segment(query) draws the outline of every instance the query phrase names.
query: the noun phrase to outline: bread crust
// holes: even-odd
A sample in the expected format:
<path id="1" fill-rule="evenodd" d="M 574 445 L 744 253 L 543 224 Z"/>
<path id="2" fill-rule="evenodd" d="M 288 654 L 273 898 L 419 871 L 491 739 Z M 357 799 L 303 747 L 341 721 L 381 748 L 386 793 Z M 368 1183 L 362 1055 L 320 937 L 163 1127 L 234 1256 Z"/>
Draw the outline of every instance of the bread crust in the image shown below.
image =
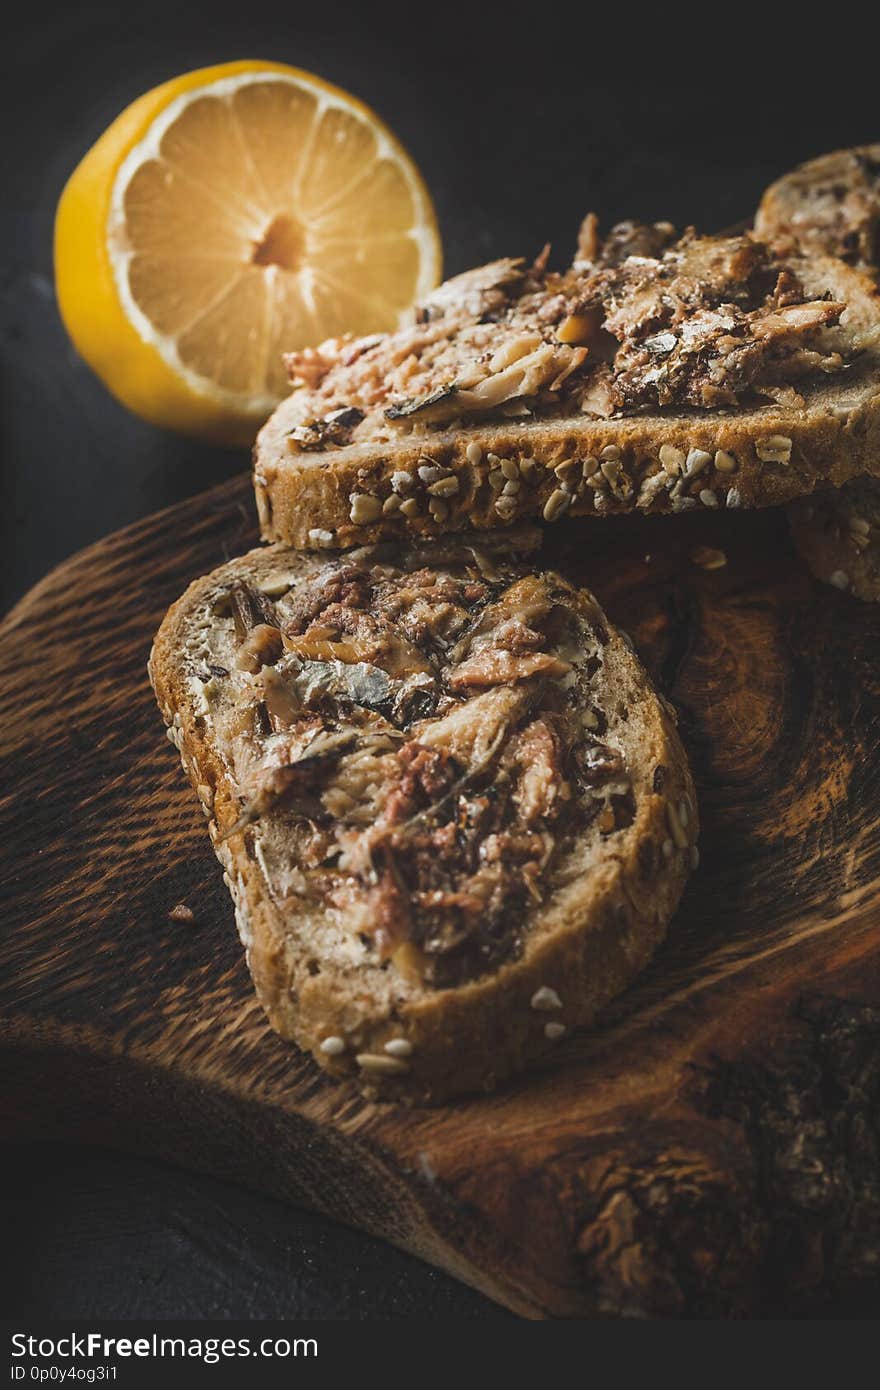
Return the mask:
<path id="1" fill-rule="evenodd" d="M 214 848 L 225 870 L 256 991 L 274 1029 L 309 1052 L 327 1072 L 355 1079 L 369 1096 L 433 1104 L 457 1094 L 486 1089 L 561 1045 L 544 1034 L 548 1022 L 564 1024 L 563 1033 L 593 1023 L 602 1007 L 641 971 L 663 938 L 695 859 L 698 824 L 693 780 L 669 708 L 659 699 L 622 636 L 609 628 L 608 658 L 627 672 L 638 696 L 639 758 L 635 820 L 614 837 L 616 848 L 593 877 L 564 885 L 528 929 L 521 956 L 462 985 L 381 1003 L 330 969 L 311 975 L 301 952 L 292 954 L 286 923 L 273 900 L 248 831 L 229 834 L 241 815 L 241 800 L 228 763 L 195 696 L 182 653 L 211 593 L 242 574 L 267 575 L 282 567 L 307 574 L 316 561 L 276 546 L 238 559 L 192 584 L 164 619 L 150 657 L 149 672 L 160 708 L 185 770 L 203 804 Z M 355 1055 L 384 1055 L 386 1042 L 404 1036 L 413 1049 L 405 1072 L 388 1076 L 360 1071 Z M 563 1003 L 557 1012 L 544 1012 L 532 1002 L 542 987 L 554 991 Z M 320 1047 L 329 1034 L 345 1037 L 349 1044 L 342 1056 L 328 1056 Z M 665 768 L 662 790 L 653 790 L 654 768 Z"/>
<path id="2" fill-rule="evenodd" d="M 807 263 L 812 292 L 824 287 L 849 304 L 843 320 L 865 346 L 844 375 L 801 384 L 805 405 L 771 403 L 758 408 L 634 415 L 598 421 L 584 416 L 525 421 L 505 419 L 385 442 L 354 444 L 317 453 L 290 451 L 287 438 L 300 410 L 296 392 L 280 405 L 258 436 L 254 454 L 254 481 L 262 536 L 304 549 L 331 546 L 345 548 L 386 538 L 502 528 L 528 521 L 632 512 L 663 513 L 705 508 L 753 508 L 786 504 L 826 481 L 836 486 L 864 473 L 880 474 L 880 301 L 871 278 L 833 258 L 814 257 Z M 430 508 L 431 498 L 417 471 L 427 464 L 454 475 L 458 488 L 445 498 L 441 520 Z M 411 516 L 390 510 L 393 473 L 410 474 L 417 504 Z M 501 505 L 492 482 L 502 462 L 515 469 L 520 488 Z M 352 501 L 363 493 L 369 500 L 359 508 Z"/>
<path id="3" fill-rule="evenodd" d="M 790 236 L 807 253 L 840 255 L 863 270 L 876 283 L 880 275 L 880 144 L 836 151 L 809 161 L 786 174 L 764 192 L 756 218 L 756 230 L 760 236 Z M 797 500 L 788 509 L 788 520 L 795 546 L 816 577 L 871 603 L 880 599 L 880 484 L 866 476 L 836 488 L 820 487 L 811 498 Z"/>

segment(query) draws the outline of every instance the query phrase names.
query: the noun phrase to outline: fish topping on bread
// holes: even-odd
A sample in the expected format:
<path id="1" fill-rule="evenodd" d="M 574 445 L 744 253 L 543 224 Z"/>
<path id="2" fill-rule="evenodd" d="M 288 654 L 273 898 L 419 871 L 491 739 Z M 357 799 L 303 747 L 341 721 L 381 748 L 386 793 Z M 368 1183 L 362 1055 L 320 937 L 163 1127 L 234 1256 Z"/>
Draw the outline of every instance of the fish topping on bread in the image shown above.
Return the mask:
<path id="1" fill-rule="evenodd" d="M 390 334 L 332 341 L 287 356 L 293 390 L 260 432 L 254 455 L 255 484 L 263 537 L 309 548 L 349 546 L 382 537 L 493 529 L 525 521 L 636 510 L 647 512 L 774 505 L 880 466 L 880 304 L 873 281 L 845 262 L 753 236 L 677 235 L 669 224 L 621 224 L 603 241 L 588 217 L 571 267 L 551 271 L 545 252 L 533 263 L 507 258 L 454 277 L 416 308 L 413 323 Z"/>
<path id="2" fill-rule="evenodd" d="M 337 340 L 286 357 L 293 386 L 303 386 L 302 421 L 288 435 L 291 450 L 319 450 L 332 445 L 435 429 L 448 423 L 503 412 L 545 418 L 579 412 L 598 418 L 672 406 L 712 409 L 752 400 L 775 399 L 809 374 L 841 372 L 846 361 L 833 332 L 847 304 L 804 287 L 795 261 L 748 235 L 718 239 L 630 225 L 612 230 L 607 247 L 582 234 L 580 251 L 591 253 L 562 274 L 548 270 L 543 257 L 535 264 L 506 259 L 451 279 L 417 309 L 415 324 L 394 334 L 351 341 Z"/>
<path id="3" fill-rule="evenodd" d="M 634 810 L 631 780 L 622 754 L 601 741 L 604 718 L 590 700 L 590 672 L 608 638 L 603 617 L 558 574 L 522 574 L 500 558 L 488 572 L 466 553 L 442 566 L 427 554 L 395 557 L 368 556 L 329 563 L 314 576 L 306 592 L 274 602 L 239 578 L 229 588 L 241 704 L 232 760 L 244 803 L 238 829 L 275 812 L 282 820 L 263 852 L 287 861 L 281 879 L 293 891 L 327 898 L 371 944 L 380 960 L 391 958 L 433 985 L 456 984 L 517 953 L 521 945 L 523 907 L 543 899 L 546 879 L 571 838 L 595 825 L 595 833 L 608 837 L 632 822 Z"/>
<path id="4" fill-rule="evenodd" d="M 478 548 L 451 540 L 424 547 L 378 546 L 331 558 L 296 554 L 280 546 L 250 554 L 198 582 L 165 619 L 150 662 L 158 698 L 194 784 L 211 790 L 211 836 L 228 873 L 258 990 L 275 1026 L 335 1070 L 358 1070 L 357 1057 L 380 1054 L 393 1033 L 419 1052 L 393 1075 L 409 1094 L 433 1097 L 490 1083 L 553 1040 L 528 1001 L 543 987 L 563 999 L 553 1038 L 585 1021 L 642 966 L 660 939 L 695 858 L 696 812 L 693 789 L 674 726 L 625 641 L 613 630 L 592 596 L 559 574 L 513 556 L 536 542 L 536 535 L 513 531 Z M 493 1054 L 444 1064 L 444 1050 L 458 1045 L 448 1020 L 459 1014 L 461 1043 L 493 1031 Z M 343 1049 L 321 1047 L 328 1037 L 344 1039 Z"/>

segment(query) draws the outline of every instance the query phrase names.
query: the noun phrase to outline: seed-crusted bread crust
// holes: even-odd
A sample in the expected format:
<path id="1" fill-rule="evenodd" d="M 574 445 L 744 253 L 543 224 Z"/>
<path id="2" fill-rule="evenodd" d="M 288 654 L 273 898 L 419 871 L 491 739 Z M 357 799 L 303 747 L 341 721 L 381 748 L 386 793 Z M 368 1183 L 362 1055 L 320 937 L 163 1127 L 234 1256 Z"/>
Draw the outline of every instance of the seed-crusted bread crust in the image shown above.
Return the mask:
<path id="1" fill-rule="evenodd" d="M 533 829 L 562 835 L 561 848 L 529 900 L 509 899 L 498 921 L 519 921 L 516 949 L 454 982 L 436 984 L 398 963 L 398 954 L 377 958 L 378 933 L 357 912 L 357 896 L 340 909 L 327 900 L 284 898 L 296 866 L 279 869 L 278 853 L 291 835 L 291 812 L 273 803 L 249 821 L 247 789 L 231 738 L 252 684 L 267 674 L 229 671 L 235 644 L 227 605 L 232 588 L 243 582 L 252 593 L 271 594 L 283 613 L 297 613 L 327 576 L 327 558 L 298 554 L 278 545 L 240 558 L 193 584 L 164 619 L 150 658 L 150 676 L 171 738 L 205 810 L 212 841 L 226 873 L 256 990 L 273 1027 L 336 1075 L 353 1077 L 369 1095 L 426 1103 L 488 1087 L 554 1048 L 570 1030 L 593 1022 L 599 1010 L 642 969 L 663 937 L 696 856 L 697 816 L 693 784 L 670 710 L 655 693 L 625 639 L 608 625 L 592 597 L 555 577 L 536 579 L 527 564 L 507 576 L 521 575 L 530 593 L 539 582 L 562 596 L 566 612 L 578 614 L 588 644 L 598 634 L 594 653 L 568 651 L 568 675 L 548 666 L 553 709 L 569 690 L 566 719 L 581 709 L 571 689 L 593 691 L 582 743 L 568 752 L 590 770 L 582 790 L 555 791 L 575 798 L 560 819 L 535 820 Z M 479 679 L 479 663 L 499 656 L 483 634 L 457 679 Z M 495 773 L 467 793 L 491 802 L 498 784 Z M 263 624 L 238 653 L 244 667 L 265 636 Z M 294 669 L 303 683 L 303 638 L 294 636 Z M 487 693 L 502 698 L 529 689 L 528 679 Z M 575 814 L 594 795 L 604 799 L 587 816 L 582 830 Z M 522 815 L 524 788 L 536 783 L 519 780 L 512 801 Z M 372 845 L 391 798 L 365 834 Z M 430 743 L 443 718 L 418 735 Z M 453 562 L 440 555 L 433 562 L 446 575 Z M 486 859 L 491 836 L 481 841 L 480 864 Z M 541 762 L 529 755 L 530 777 Z M 304 624 L 287 616 L 287 629 Z"/>
<path id="2" fill-rule="evenodd" d="M 880 470 L 880 304 L 873 281 L 838 259 L 764 247 L 745 238 L 687 238 L 655 256 L 631 255 L 612 268 L 580 263 L 552 281 L 531 278 L 512 261 L 471 273 L 481 288 L 441 286 L 419 333 L 333 347 L 295 363 L 302 385 L 279 407 L 258 436 L 254 458 L 255 488 L 263 538 L 305 548 L 346 547 L 383 538 L 502 528 L 524 521 L 633 511 L 656 512 L 779 505 L 809 493 L 824 480 L 838 486 L 852 477 Z M 436 379 L 437 389 L 402 403 L 369 362 L 395 362 L 395 382 L 414 372 L 419 343 L 432 367 L 416 377 L 421 389 Z M 647 332 L 665 310 L 670 285 L 677 304 L 668 331 Z M 448 386 L 447 376 L 455 370 L 477 386 Z M 351 382 L 357 403 L 335 409 Z M 515 273 L 526 276 L 521 294 L 507 287 Z M 436 344 L 444 324 L 452 324 L 449 340 Z M 585 346 L 556 341 L 581 334 Z M 449 416 L 463 400 L 468 408 L 456 419 Z M 743 301 L 730 309 L 725 295 Z"/>
<path id="3" fill-rule="evenodd" d="M 763 195 L 756 219 L 756 229 L 761 236 L 791 236 L 807 253 L 834 254 L 857 266 L 876 282 L 880 277 L 880 144 L 838 151 L 807 162 L 779 179 Z M 799 552 L 817 577 L 870 603 L 880 600 L 880 483 L 861 477 L 837 489 L 822 486 L 811 498 L 798 500 L 788 508 L 789 527 Z"/>

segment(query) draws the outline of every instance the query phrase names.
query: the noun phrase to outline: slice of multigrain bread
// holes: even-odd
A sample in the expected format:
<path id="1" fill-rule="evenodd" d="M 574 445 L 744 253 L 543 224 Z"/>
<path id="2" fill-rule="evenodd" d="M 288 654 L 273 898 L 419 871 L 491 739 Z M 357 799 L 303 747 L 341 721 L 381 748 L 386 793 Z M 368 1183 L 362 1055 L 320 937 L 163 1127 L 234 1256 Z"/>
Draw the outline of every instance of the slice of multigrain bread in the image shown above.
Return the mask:
<path id="1" fill-rule="evenodd" d="M 336 1075 L 352 1077 L 370 1095 L 426 1102 L 492 1086 L 585 1024 L 642 969 L 663 937 L 698 852 L 694 787 L 670 709 L 655 692 L 626 639 L 609 625 L 592 595 L 508 550 L 536 544 L 535 533 L 485 538 L 479 549 L 451 539 L 420 551 L 384 545 L 330 558 L 276 547 L 254 551 L 195 582 L 166 615 L 150 658 L 150 676 L 172 739 L 204 808 L 214 848 L 224 865 L 256 990 L 273 1027 Z"/>
<path id="2" fill-rule="evenodd" d="M 880 143 L 833 152 L 812 160 L 787 173 L 766 190 L 761 200 L 755 221 L 756 235 L 772 240 L 785 236 L 791 237 L 808 253 L 837 256 L 850 264 L 874 273 L 880 261 Z"/>
<path id="3" fill-rule="evenodd" d="M 841 151 L 812 160 L 782 177 L 764 193 L 755 222 L 760 234 L 774 237 L 789 235 L 808 253 L 835 254 L 865 272 L 876 284 L 880 277 L 880 143 Z M 814 496 L 794 502 L 788 511 L 793 540 L 815 576 L 866 601 L 880 601 L 880 482 L 866 477 L 845 484 L 838 490 L 828 487 L 818 488 Z"/>
<path id="4" fill-rule="evenodd" d="M 295 389 L 262 430 L 255 449 L 255 486 L 263 536 L 305 548 L 347 547 L 384 537 L 504 528 L 521 521 L 630 511 L 659 512 L 782 504 L 828 480 L 837 484 L 880 467 L 880 304 L 872 281 L 840 260 L 772 246 L 749 236 L 676 238 L 671 227 L 623 225 L 601 244 L 588 217 L 574 264 L 562 274 L 516 260 L 499 261 L 449 281 L 417 310 L 414 324 L 388 336 L 330 342 L 288 358 Z"/>

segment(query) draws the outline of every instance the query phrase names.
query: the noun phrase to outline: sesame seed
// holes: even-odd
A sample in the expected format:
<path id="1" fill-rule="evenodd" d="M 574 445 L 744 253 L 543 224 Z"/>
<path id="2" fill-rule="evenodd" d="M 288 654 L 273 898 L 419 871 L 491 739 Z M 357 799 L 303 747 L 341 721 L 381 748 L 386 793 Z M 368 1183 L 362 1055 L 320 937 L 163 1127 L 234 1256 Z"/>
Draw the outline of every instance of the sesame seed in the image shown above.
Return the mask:
<path id="1" fill-rule="evenodd" d="M 450 475 L 450 476 L 442 478 L 431 484 L 428 489 L 429 493 L 438 497 L 446 497 L 451 496 L 457 493 L 459 489 L 459 482 L 457 477 Z"/>
<path id="2" fill-rule="evenodd" d="M 376 520 L 382 514 L 382 505 L 378 499 L 367 493 L 351 493 L 350 498 L 350 519 L 354 524 L 359 525 L 367 524 Z"/>
<path id="3" fill-rule="evenodd" d="M 547 1039 L 551 1041 L 559 1040 L 566 1033 L 566 1028 L 564 1024 L 555 1021 L 546 1023 L 544 1029 L 544 1034 Z"/>
<path id="4" fill-rule="evenodd" d="M 705 506 L 711 508 L 717 508 L 719 504 L 717 494 L 712 489 L 706 488 L 699 491 L 699 500 Z"/>
<path id="5" fill-rule="evenodd" d="M 543 517 L 548 523 L 556 520 L 569 507 L 571 498 L 558 487 L 549 496 L 543 510 Z"/>
<path id="6" fill-rule="evenodd" d="M 402 1058 L 409 1057 L 413 1051 L 413 1046 L 408 1040 L 402 1037 L 398 1037 L 385 1043 L 383 1049 L 385 1053 L 393 1057 Z"/>
<path id="7" fill-rule="evenodd" d="M 672 839 L 666 838 L 662 844 L 662 852 L 665 858 L 671 858 L 674 850 L 674 845 Z"/>
<path id="8" fill-rule="evenodd" d="M 501 460 L 500 467 L 505 479 L 511 480 L 519 478 L 519 468 L 514 460 L 505 458 Z"/>
<path id="9" fill-rule="evenodd" d="M 521 490 L 521 482 L 518 480 L 509 479 L 504 485 L 502 492 L 502 496 L 514 496 Z"/>
<path id="10" fill-rule="evenodd" d="M 555 990 L 547 986 L 541 986 L 531 998 L 530 1005 L 533 1010 L 542 1011 L 552 1011 L 563 1008 L 561 999 Z"/>
<path id="11" fill-rule="evenodd" d="M 690 479 L 704 470 L 712 461 L 712 456 L 706 451 L 694 448 L 689 451 L 685 463 L 685 476 Z"/>
<path id="12" fill-rule="evenodd" d="M 186 905 L 181 903 L 176 905 L 169 911 L 168 916 L 171 921 L 182 924 L 191 925 L 195 924 L 195 915 L 192 910 Z"/>
<path id="13" fill-rule="evenodd" d="M 470 442 L 466 449 L 466 457 L 468 462 L 473 466 L 478 465 L 482 459 L 482 450 L 480 446 L 474 442 Z"/>
<path id="14" fill-rule="evenodd" d="M 325 548 L 332 545 L 334 537 L 333 532 L 329 530 L 320 528 L 312 528 L 308 534 L 311 541 L 321 548 Z"/>
<path id="15" fill-rule="evenodd" d="M 679 812 L 673 802 L 667 802 L 666 808 L 669 827 L 676 846 L 681 849 L 687 848 L 689 843 Z"/>
<path id="16" fill-rule="evenodd" d="M 666 473 L 671 476 L 676 476 L 680 474 L 685 463 L 685 455 L 683 451 L 669 444 L 664 444 L 659 450 L 659 460 Z"/>
<path id="17" fill-rule="evenodd" d="M 499 491 L 503 488 L 505 480 L 500 468 L 489 472 L 488 477 L 488 481 L 491 488 L 495 491 Z"/>
<path id="18" fill-rule="evenodd" d="M 640 487 L 637 503 L 638 507 L 644 510 L 650 508 L 656 497 L 667 486 L 668 478 L 662 467 L 653 474 L 643 477 Z"/>
<path id="19" fill-rule="evenodd" d="M 399 1075 L 408 1071 L 408 1064 L 404 1059 L 378 1054 L 362 1053 L 355 1056 L 356 1063 L 365 1071 L 388 1075 Z"/>
<path id="20" fill-rule="evenodd" d="M 382 507 L 383 513 L 388 514 L 395 512 L 401 507 L 401 498 L 395 493 L 391 493 L 385 500 Z"/>
<path id="21" fill-rule="evenodd" d="M 729 508 L 740 508 L 742 505 L 742 496 L 739 488 L 730 488 L 727 493 L 726 498 L 726 506 Z"/>
<path id="22" fill-rule="evenodd" d="M 781 435 L 771 435 L 763 439 L 755 441 L 755 449 L 758 459 L 765 462 L 777 462 L 786 464 L 790 461 L 793 443 L 789 437 Z"/>
<path id="23" fill-rule="evenodd" d="M 428 505 L 429 512 L 435 521 L 439 524 L 446 520 L 449 514 L 449 508 L 446 502 L 440 499 L 435 498 L 431 498 Z"/>
<path id="24" fill-rule="evenodd" d="M 735 456 L 724 450 L 719 450 L 715 452 L 714 461 L 715 467 L 718 471 L 728 473 L 735 472 L 738 466 Z"/>
<path id="25" fill-rule="evenodd" d="M 494 510 L 505 521 L 512 519 L 516 511 L 517 504 L 515 497 L 501 495 L 495 502 Z"/>
<path id="26" fill-rule="evenodd" d="M 400 510 L 401 514 L 409 518 L 415 517 L 418 513 L 418 501 L 414 498 L 407 498 L 401 503 Z"/>
<path id="27" fill-rule="evenodd" d="M 562 481 L 567 481 L 574 477 L 577 472 L 579 472 L 577 461 L 572 459 L 568 459 L 562 461 L 554 467 L 554 471 L 556 478 Z"/>
<path id="28" fill-rule="evenodd" d="M 849 526 L 852 531 L 867 536 L 870 534 L 870 525 L 868 521 L 858 516 L 854 516 L 850 519 Z"/>
<path id="29" fill-rule="evenodd" d="M 534 475 L 538 467 L 537 461 L 532 457 L 528 457 L 521 460 L 519 466 L 521 475 L 528 480 Z"/>
<path id="30" fill-rule="evenodd" d="M 343 1038 L 337 1035 L 330 1035 L 321 1042 L 319 1050 L 327 1056 L 337 1056 L 344 1052 L 346 1044 Z"/>
<path id="31" fill-rule="evenodd" d="M 619 460 L 621 456 L 621 451 L 618 445 L 611 444 L 604 447 L 600 452 L 600 458 L 607 461 Z"/>
<path id="32" fill-rule="evenodd" d="M 598 460 L 593 456 L 588 456 L 583 460 L 582 467 L 582 474 L 584 478 L 588 478 L 592 476 L 597 472 L 599 467 Z"/>
<path id="33" fill-rule="evenodd" d="M 829 583 L 840 590 L 845 590 L 849 588 L 850 580 L 847 573 L 841 570 L 837 570 L 829 575 Z"/>

